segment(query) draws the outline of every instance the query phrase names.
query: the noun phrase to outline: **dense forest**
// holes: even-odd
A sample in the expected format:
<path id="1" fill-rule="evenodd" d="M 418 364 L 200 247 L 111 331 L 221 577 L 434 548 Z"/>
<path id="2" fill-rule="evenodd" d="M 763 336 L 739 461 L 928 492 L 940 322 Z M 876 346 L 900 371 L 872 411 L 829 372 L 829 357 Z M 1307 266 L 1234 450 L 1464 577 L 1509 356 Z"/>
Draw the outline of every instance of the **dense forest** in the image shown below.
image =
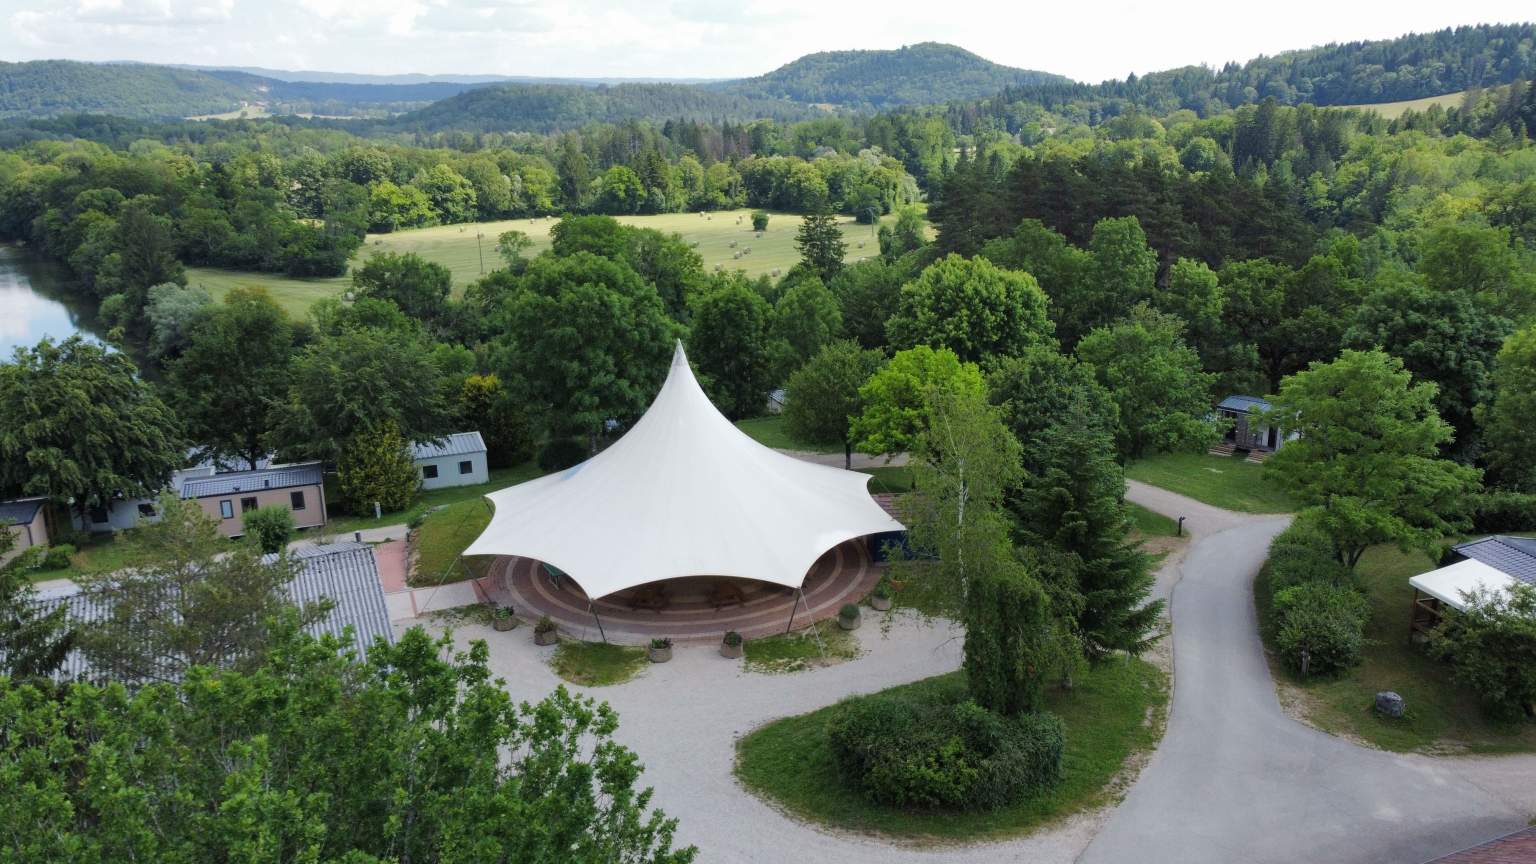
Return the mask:
<path id="1" fill-rule="evenodd" d="M 929 42 L 890 50 L 840 51 L 809 54 L 760 77 L 703 85 L 713 89 L 747 96 L 862 109 L 882 109 L 902 105 L 925 105 L 990 96 L 1010 85 L 1064 85 L 1072 83 L 1065 76 L 998 65 L 956 46 Z"/>

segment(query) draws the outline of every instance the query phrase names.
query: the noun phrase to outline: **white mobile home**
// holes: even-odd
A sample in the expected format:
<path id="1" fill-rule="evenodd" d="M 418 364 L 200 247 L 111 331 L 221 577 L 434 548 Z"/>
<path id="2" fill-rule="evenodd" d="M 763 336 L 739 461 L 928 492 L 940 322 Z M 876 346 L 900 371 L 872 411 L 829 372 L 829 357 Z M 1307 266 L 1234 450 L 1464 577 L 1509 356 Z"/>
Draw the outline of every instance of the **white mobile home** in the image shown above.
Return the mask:
<path id="1" fill-rule="evenodd" d="M 489 482 L 486 446 L 479 431 L 453 433 L 437 441 L 412 445 L 413 458 L 421 480 L 421 488 L 427 490 L 457 486 L 472 485 Z"/>

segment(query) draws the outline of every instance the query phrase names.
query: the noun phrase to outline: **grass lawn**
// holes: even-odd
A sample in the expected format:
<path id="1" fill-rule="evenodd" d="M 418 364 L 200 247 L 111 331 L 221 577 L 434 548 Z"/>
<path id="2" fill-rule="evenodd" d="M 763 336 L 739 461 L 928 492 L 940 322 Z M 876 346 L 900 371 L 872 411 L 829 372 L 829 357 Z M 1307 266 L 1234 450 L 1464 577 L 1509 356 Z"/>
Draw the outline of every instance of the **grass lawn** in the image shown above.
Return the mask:
<path id="1" fill-rule="evenodd" d="M 1294 505 L 1286 494 L 1262 475 L 1262 466 L 1234 457 L 1223 457 L 1204 454 L 1176 453 L 1161 454 L 1137 461 L 1127 467 L 1126 476 L 1224 509 L 1253 513 L 1278 513 L 1293 510 Z"/>
<path id="2" fill-rule="evenodd" d="M 1422 553 L 1404 553 L 1390 545 L 1371 548 L 1356 567 L 1371 602 L 1372 615 L 1366 631 L 1367 643 L 1361 664 L 1336 678 L 1300 681 L 1271 656 L 1271 668 L 1281 690 L 1312 724 L 1328 732 L 1365 741 L 1385 750 L 1402 751 L 1497 753 L 1536 750 L 1536 722 L 1504 724 L 1489 721 L 1483 714 L 1476 694 L 1453 683 L 1448 665 L 1432 659 L 1407 640 L 1412 593 L 1408 577 L 1434 568 L 1432 560 Z M 1372 708 L 1375 692 L 1392 689 L 1404 697 L 1408 715 L 1398 721 L 1379 717 Z M 1267 570 L 1256 581 L 1256 602 L 1266 643 L 1270 642 Z"/>
<path id="3" fill-rule="evenodd" d="M 149 553 L 141 543 L 136 528 L 112 533 L 91 534 L 71 558 L 71 562 L 68 568 L 34 571 L 28 575 L 31 580 L 38 581 L 62 578 L 74 578 L 86 573 L 111 572 L 145 562 L 149 557 Z"/>
<path id="4" fill-rule="evenodd" d="M 873 479 L 869 482 L 868 486 L 870 493 L 897 493 L 909 491 L 913 488 L 914 477 L 911 468 L 907 466 L 878 466 L 854 470 L 872 475 Z"/>
<path id="5" fill-rule="evenodd" d="M 766 415 L 766 416 L 741 420 L 734 423 L 738 428 L 759 443 L 771 448 L 819 453 L 842 453 L 842 445 L 811 444 L 791 438 L 785 427 L 782 415 Z"/>
<path id="6" fill-rule="evenodd" d="M 774 674 L 802 671 L 813 667 L 852 659 L 858 656 L 857 642 L 849 631 L 842 630 L 834 620 L 827 619 L 813 626 L 790 633 L 748 640 L 744 644 L 745 668 L 749 671 Z M 866 619 L 863 626 L 870 626 L 872 622 Z"/>
<path id="7" fill-rule="evenodd" d="M 491 510 L 486 502 L 473 498 L 450 504 L 426 517 L 415 535 L 415 557 L 407 583 L 416 586 L 428 586 L 461 580 L 468 577 L 456 563 L 462 551 L 482 533 L 490 522 Z M 473 563 L 483 566 L 486 562 L 478 558 Z M 471 568 L 475 575 L 481 575 L 475 568 Z M 465 559 L 468 564 L 473 559 Z"/>
<path id="8" fill-rule="evenodd" d="M 979 841 L 1020 835 L 1073 813 L 1111 802 L 1119 787 L 1112 782 L 1130 757 L 1154 747 L 1162 732 L 1168 693 L 1166 675 L 1144 660 L 1114 661 L 1080 676 L 1073 691 L 1051 691 L 1048 709 L 1060 716 L 1066 727 L 1063 780 L 1057 787 L 1012 806 L 993 811 L 968 813 L 908 811 L 875 804 L 844 784 L 832 757 L 825 729 L 837 705 L 768 723 L 738 741 L 736 774 L 748 789 L 802 819 L 841 829 L 887 834 L 916 840 Z M 921 691 L 936 694 L 952 693 L 965 686 L 962 674 L 952 673 L 883 692 Z"/>
<path id="9" fill-rule="evenodd" d="M 342 534 L 369 528 L 403 524 L 418 516 L 425 516 L 431 508 L 471 500 L 478 501 L 487 493 L 538 477 L 544 473 L 533 462 L 516 466 L 490 470 L 487 482 L 483 484 L 419 491 L 409 508 L 402 511 L 386 512 L 381 517 L 344 515 L 330 520 L 324 530 L 329 533 Z M 328 504 L 339 512 L 342 508 L 335 475 L 327 475 L 325 492 Z"/>
<path id="10" fill-rule="evenodd" d="M 649 664 L 645 648 L 588 642 L 562 641 L 552 656 L 551 667 L 562 679 L 581 686 L 602 686 L 618 684 L 634 677 Z"/>
<path id="11" fill-rule="evenodd" d="M 1420 112 L 1426 111 L 1430 106 L 1438 104 L 1444 108 L 1461 107 L 1465 98 L 1465 91 L 1459 91 L 1454 93 L 1418 99 L 1383 103 L 1351 105 L 1338 107 L 1373 111 L 1388 120 L 1396 119 L 1409 110 Z"/>
<path id="12" fill-rule="evenodd" d="M 800 215 L 773 213 L 763 238 L 756 238 L 750 224 L 750 209 L 707 213 L 664 214 L 616 217 L 621 223 L 681 234 L 700 254 L 706 269 L 742 270 L 751 276 L 785 271 L 800 260 L 793 238 L 802 220 Z M 552 217 L 440 226 L 367 236 L 352 263 L 356 265 L 375 252 L 413 252 L 452 270 L 456 295 L 468 284 L 501 264 L 494 245 L 499 234 L 508 230 L 521 230 L 533 240 L 530 257 L 550 247 L 549 229 L 559 220 Z M 188 267 L 189 284 L 205 286 L 217 300 L 235 286 L 264 285 L 290 314 L 302 318 L 315 300 L 340 294 L 351 283 L 348 277 L 296 279 L 277 274 Z M 878 254 L 878 244 L 870 225 L 859 225 L 850 217 L 837 217 L 847 245 L 846 261 L 855 261 Z M 749 247 L 750 253 L 736 256 Z"/>
<path id="13" fill-rule="evenodd" d="M 1178 529 L 1178 525 L 1176 520 L 1131 502 L 1126 502 L 1133 522 L 1134 529 L 1140 534 L 1146 537 L 1175 537 Z"/>

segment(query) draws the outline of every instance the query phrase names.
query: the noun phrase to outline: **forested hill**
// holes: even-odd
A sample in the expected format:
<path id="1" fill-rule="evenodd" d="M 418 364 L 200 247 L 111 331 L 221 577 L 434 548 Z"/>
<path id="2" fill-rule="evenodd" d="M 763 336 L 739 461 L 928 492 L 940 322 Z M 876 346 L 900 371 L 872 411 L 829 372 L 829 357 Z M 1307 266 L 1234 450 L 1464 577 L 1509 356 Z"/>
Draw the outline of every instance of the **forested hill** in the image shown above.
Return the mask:
<path id="1" fill-rule="evenodd" d="M 1352 105 L 1411 100 L 1508 83 L 1536 72 L 1536 23 L 1467 26 L 1385 40 L 1330 44 L 1226 65 L 1219 70 L 1195 65 L 1096 85 L 1055 82 L 1008 87 L 996 103 L 1033 103 L 1057 112 L 1072 106 L 1114 114 L 1133 106 L 1161 115 L 1184 107 L 1204 114 L 1272 98 L 1283 104 Z"/>
<path id="2" fill-rule="evenodd" d="M 792 121 L 824 116 L 825 112 L 806 104 L 719 92 L 694 86 L 671 84 L 630 84 L 596 87 L 569 85 L 524 85 L 516 84 L 473 89 L 380 124 L 383 128 L 428 132 L 445 130 L 546 132 L 573 129 L 591 122 L 619 122 L 635 119 L 678 119 L 707 121 L 769 119 Z"/>
<path id="3" fill-rule="evenodd" d="M 256 98 L 250 81 L 230 81 L 198 71 L 148 65 L 108 65 L 50 60 L 19 63 L 0 62 L 0 118 L 25 117 L 45 117 L 78 112 L 102 113 L 130 117 L 174 117 L 225 112 L 239 107 L 242 101 Z"/>
<path id="4" fill-rule="evenodd" d="M 1070 78 L 997 64 L 956 46 L 938 43 L 922 43 L 893 50 L 834 51 L 807 55 L 762 76 L 702 86 L 716 90 L 748 96 L 854 108 L 876 108 L 939 103 L 993 95 L 1002 88 L 1014 85 L 1071 84 Z"/>

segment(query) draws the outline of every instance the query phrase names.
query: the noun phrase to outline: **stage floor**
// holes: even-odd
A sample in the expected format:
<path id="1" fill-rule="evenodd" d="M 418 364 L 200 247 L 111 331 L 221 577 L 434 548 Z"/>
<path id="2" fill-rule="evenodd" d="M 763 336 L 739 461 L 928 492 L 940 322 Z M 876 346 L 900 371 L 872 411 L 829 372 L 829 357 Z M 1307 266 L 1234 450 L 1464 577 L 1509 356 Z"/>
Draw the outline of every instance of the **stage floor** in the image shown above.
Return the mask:
<path id="1" fill-rule="evenodd" d="M 676 579 L 654 584 L 664 590 L 664 600 L 658 600 L 651 585 L 623 591 L 590 604 L 601 622 L 601 635 L 584 592 L 570 578 L 551 579 L 537 561 L 525 558 L 499 557 L 482 583 L 496 603 L 510 603 L 519 617 L 531 621 L 545 614 L 557 622 L 562 632 L 574 638 L 597 642 L 604 633 L 610 643 L 643 644 L 656 637 L 669 637 L 675 641 L 718 641 L 725 632 L 733 629 L 749 639 L 785 632 L 797 598 L 794 590 L 751 580 L 704 576 Z M 855 539 L 828 550 L 811 568 L 804 584 L 804 595 L 793 615 L 794 629 L 836 615 L 843 604 L 862 600 L 876 584 L 884 567 L 870 561 L 863 539 Z"/>

